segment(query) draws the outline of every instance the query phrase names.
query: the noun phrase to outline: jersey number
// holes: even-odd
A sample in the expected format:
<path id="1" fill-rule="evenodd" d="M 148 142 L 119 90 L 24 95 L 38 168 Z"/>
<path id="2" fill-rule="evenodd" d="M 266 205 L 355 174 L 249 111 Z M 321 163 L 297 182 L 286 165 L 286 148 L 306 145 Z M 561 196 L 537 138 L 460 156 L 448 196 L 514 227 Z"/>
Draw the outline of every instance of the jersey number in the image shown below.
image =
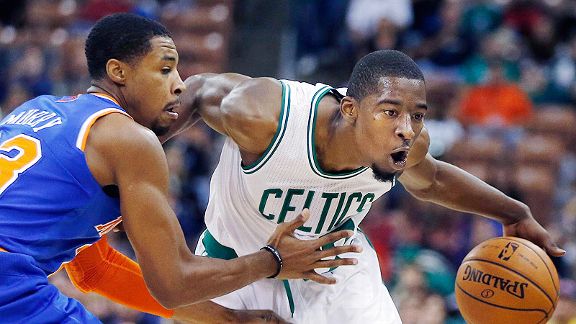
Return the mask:
<path id="1" fill-rule="evenodd" d="M 0 155 L 0 194 L 10 185 L 15 181 L 20 174 L 35 164 L 41 158 L 41 150 L 40 141 L 27 135 L 21 134 L 5 141 L 0 144 L 0 153 L 5 152 L 9 152 L 16 149 L 19 152 L 13 158 L 3 154 Z"/>

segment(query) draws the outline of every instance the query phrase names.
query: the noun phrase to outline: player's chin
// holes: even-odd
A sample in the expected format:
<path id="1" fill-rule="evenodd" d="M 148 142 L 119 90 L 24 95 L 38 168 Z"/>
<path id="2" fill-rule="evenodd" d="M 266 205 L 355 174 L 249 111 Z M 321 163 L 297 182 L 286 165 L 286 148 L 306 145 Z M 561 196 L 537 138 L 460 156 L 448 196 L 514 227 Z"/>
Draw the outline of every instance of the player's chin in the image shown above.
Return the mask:
<path id="1" fill-rule="evenodd" d="M 151 129 L 154 133 L 154 134 L 158 136 L 162 136 L 167 134 L 170 128 L 170 125 L 161 125 L 157 124 L 153 126 L 152 125 Z"/>
<path id="2" fill-rule="evenodd" d="M 163 114 L 159 117 L 151 128 L 154 133 L 159 136 L 165 135 L 171 127 L 176 121 L 176 119 L 170 118 Z"/>
<path id="3" fill-rule="evenodd" d="M 375 179 L 382 182 L 393 181 L 397 174 L 403 170 L 398 170 L 390 165 L 390 163 L 386 163 L 386 166 L 383 166 L 374 164 L 371 168 Z"/>

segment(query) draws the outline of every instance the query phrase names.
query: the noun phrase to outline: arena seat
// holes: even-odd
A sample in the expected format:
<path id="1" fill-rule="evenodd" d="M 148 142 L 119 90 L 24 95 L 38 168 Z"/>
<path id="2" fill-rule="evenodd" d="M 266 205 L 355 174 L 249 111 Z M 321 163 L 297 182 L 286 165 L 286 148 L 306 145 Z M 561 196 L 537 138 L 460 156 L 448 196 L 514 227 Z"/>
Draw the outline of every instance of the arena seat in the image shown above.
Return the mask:
<path id="1" fill-rule="evenodd" d="M 458 166 L 479 178 L 501 189 L 506 182 L 504 170 L 508 157 L 503 140 L 496 137 L 483 138 L 467 137 L 455 143 L 446 155 L 446 160 Z"/>
<path id="2" fill-rule="evenodd" d="M 512 177 L 511 184 L 517 191 L 521 198 L 532 210 L 535 217 L 544 224 L 548 224 L 552 220 L 554 207 L 555 192 L 560 161 L 564 155 L 565 151 L 565 142 L 558 136 L 551 134 L 543 135 L 540 133 L 529 133 L 524 136 L 522 140 L 518 143 L 514 153 L 514 162 L 511 166 L 510 173 Z"/>
<path id="3" fill-rule="evenodd" d="M 557 174 L 556 170 L 552 168 L 544 166 L 539 166 L 523 164 L 516 167 L 513 174 L 513 182 L 520 199 L 530 207 L 535 218 L 544 225 L 549 224 L 553 218 L 554 202 Z"/>
<path id="4" fill-rule="evenodd" d="M 181 11 L 177 10 L 164 10 L 160 19 L 171 31 L 180 55 L 179 71 L 183 78 L 194 74 L 210 72 L 220 73 L 225 71 L 228 63 L 228 49 L 232 27 L 232 18 L 233 0 L 212 0 L 208 1 L 196 1 L 193 6 Z"/>
<path id="5" fill-rule="evenodd" d="M 550 168 L 557 169 L 560 160 L 565 152 L 565 143 L 562 138 L 552 135 L 528 134 L 523 137 L 523 138 L 517 145 L 514 155 L 516 164 L 533 165 L 542 165 Z"/>
<path id="6" fill-rule="evenodd" d="M 534 134 L 553 136 L 560 138 L 569 150 L 576 151 L 576 107 L 566 106 L 548 105 L 546 106 L 540 106 L 537 108 L 533 117 L 526 127 L 528 131 Z"/>

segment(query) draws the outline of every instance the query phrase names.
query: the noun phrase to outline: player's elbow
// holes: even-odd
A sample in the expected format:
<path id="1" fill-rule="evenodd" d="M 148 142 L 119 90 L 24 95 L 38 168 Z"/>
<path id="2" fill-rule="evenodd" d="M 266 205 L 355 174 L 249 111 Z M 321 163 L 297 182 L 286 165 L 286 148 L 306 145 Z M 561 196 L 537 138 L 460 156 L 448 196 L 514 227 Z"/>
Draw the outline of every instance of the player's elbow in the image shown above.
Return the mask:
<path id="1" fill-rule="evenodd" d="M 438 176 L 438 171 L 436 168 L 425 180 L 415 181 L 402 181 L 402 178 L 400 179 L 405 188 L 411 195 L 420 200 L 425 201 L 433 201 L 440 195 L 442 191 L 443 185 Z"/>
<path id="2" fill-rule="evenodd" d="M 442 165 L 436 160 L 430 157 L 425 160 L 413 169 L 407 171 L 398 179 L 404 187 L 411 195 L 420 200 L 427 201 L 433 201 L 440 195 L 441 195 L 445 185 L 442 182 Z"/>
<path id="3" fill-rule="evenodd" d="M 168 309 L 174 309 L 183 306 L 185 301 L 183 297 L 182 285 L 178 284 L 178 280 L 171 281 L 159 282 L 152 284 L 148 284 L 148 287 L 152 296 L 154 297 L 159 304 Z"/>
<path id="4" fill-rule="evenodd" d="M 177 297 L 172 291 L 168 291 L 164 290 L 165 291 L 152 291 L 151 293 L 154 298 L 161 306 L 167 309 L 174 309 L 184 305 L 180 302 Z"/>
<path id="5" fill-rule="evenodd" d="M 425 201 L 430 201 L 434 200 L 435 195 L 435 191 L 432 185 L 429 185 L 431 186 L 419 188 L 417 189 L 405 187 L 408 192 L 414 197 L 420 200 Z"/>
<path id="6" fill-rule="evenodd" d="M 201 291 L 187 289 L 185 285 L 181 284 L 182 281 L 178 280 L 173 280 L 162 285 L 158 285 L 154 287 L 149 287 L 152 296 L 157 300 L 159 304 L 168 309 L 174 309 L 188 305 L 197 303 L 207 300 L 206 296 L 202 295 Z"/>
<path id="7" fill-rule="evenodd" d="M 411 195 L 420 200 L 427 201 L 431 199 L 435 192 L 435 186 L 436 184 L 435 177 L 427 178 L 423 179 L 420 177 L 417 178 L 407 173 L 398 178 L 400 182 L 403 186 Z"/>

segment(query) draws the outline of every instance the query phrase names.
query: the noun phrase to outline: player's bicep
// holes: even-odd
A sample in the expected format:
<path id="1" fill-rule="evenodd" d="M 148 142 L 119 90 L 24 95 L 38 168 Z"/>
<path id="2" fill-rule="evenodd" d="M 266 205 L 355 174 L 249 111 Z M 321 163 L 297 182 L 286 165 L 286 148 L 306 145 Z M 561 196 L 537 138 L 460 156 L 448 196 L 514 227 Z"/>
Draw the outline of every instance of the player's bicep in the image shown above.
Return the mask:
<path id="1" fill-rule="evenodd" d="M 224 74 L 205 74 L 192 76 L 185 80 L 186 88 L 181 97 L 182 105 L 186 107 L 185 111 L 193 111 L 196 116 L 200 117 L 212 128 L 223 135 L 227 135 L 224 125 L 223 114 L 221 107 L 222 101 L 237 87 L 244 82 L 252 78 L 244 75 L 232 73 L 226 73 Z"/>
<path id="2" fill-rule="evenodd" d="M 257 78 L 248 80 L 239 85 L 222 100 L 221 109 L 223 126 L 227 135 L 235 141 L 244 153 L 261 154 L 267 149 L 278 128 L 279 117 L 282 107 L 282 84 L 277 80 L 269 78 Z"/>

